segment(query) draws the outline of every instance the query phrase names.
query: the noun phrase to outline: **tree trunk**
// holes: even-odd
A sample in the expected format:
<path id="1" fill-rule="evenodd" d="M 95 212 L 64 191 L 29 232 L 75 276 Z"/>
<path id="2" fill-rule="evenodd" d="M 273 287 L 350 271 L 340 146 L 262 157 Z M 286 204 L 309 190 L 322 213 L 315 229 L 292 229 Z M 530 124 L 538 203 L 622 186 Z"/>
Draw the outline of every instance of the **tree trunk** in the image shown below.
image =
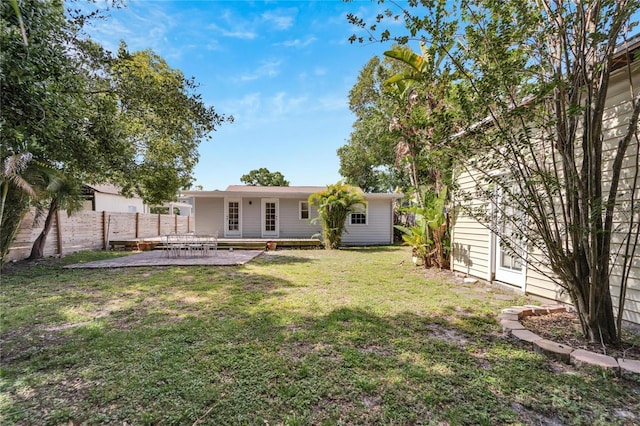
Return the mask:
<path id="1" fill-rule="evenodd" d="M 45 221 L 44 226 L 40 234 L 36 239 L 33 244 L 29 260 L 39 259 L 44 257 L 44 251 L 48 234 L 52 226 L 53 219 L 58 209 L 58 202 L 57 198 L 53 198 L 50 205 Z"/>

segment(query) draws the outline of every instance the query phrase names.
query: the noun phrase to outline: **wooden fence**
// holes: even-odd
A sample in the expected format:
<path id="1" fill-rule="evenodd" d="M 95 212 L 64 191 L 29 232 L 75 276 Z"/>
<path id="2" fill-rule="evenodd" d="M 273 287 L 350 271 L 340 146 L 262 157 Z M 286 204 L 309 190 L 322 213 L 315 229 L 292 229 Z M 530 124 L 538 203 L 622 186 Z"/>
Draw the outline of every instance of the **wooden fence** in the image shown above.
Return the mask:
<path id="1" fill-rule="evenodd" d="M 92 250 L 107 249 L 110 241 L 121 240 L 127 240 L 158 237 L 171 233 L 188 232 L 192 231 L 194 225 L 192 216 L 165 215 L 136 213 L 81 211 L 69 216 L 64 211 L 58 213 L 49 232 L 44 252 L 45 256 L 63 255 L 84 250 Z M 24 218 L 15 240 L 11 247 L 7 260 L 19 260 L 27 258 L 30 254 L 33 243 L 43 229 L 44 217 L 35 222 L 35 211 L 31 210 Z"/>

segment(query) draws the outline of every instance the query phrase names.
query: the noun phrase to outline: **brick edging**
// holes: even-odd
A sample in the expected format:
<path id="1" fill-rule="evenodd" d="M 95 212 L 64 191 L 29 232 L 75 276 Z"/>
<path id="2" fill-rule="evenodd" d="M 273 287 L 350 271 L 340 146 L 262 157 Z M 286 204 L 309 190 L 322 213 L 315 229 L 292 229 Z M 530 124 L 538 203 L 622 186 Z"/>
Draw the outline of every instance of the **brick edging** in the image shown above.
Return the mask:
<path id="1" fill-rule="evenodd" d="M 572 347 L 545 339 L 526 329 L 521 322 L 522 318 L 530 316 L 545 315 L 555 313 L 570 312 L 572 308 L 559 304 L 546 304 L 541 306 L 533 305 L 516 306 L 504 309 L 498 317 L 504 332 L 521 340 L 531 343 L 535 352 L 577 367 L 588 366 L 594 366 L 609 370 L 618 376 L 633 379 L 640 381 L 640 360 L 634 360 L 622 358 L 617 358 L 580 349 L 576 349 Z"/>

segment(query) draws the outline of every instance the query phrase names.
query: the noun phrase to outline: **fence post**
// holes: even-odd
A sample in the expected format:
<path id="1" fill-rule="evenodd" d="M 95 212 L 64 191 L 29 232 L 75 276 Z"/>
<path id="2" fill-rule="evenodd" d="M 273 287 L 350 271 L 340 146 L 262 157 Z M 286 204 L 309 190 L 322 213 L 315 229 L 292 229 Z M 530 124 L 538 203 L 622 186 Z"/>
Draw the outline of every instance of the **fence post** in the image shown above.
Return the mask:
<path id="1" fill-rule="evenodd" d="M 161 234 L 161 216 L 162 215 L 158 214 L 158 218 L 157 231 L 157 236 L 160 236 Z"/>
<path id="2" fill-rule="evenodd" d="M 107 225 L 106 212 L 104 209 L 102 212 L 102 224 L 103 244 L 103 250 L 107 250 Z"/>
<path id="3" fill-rule="evenodd" d="M 139 212 L 136 212 L 135 217 L 135 237 L 136 239 L 139 238 Z"/>
<path id="4" fill-rule="evenodd" d="M 56 213 L 57 235 L 57 249 L 58 255 L 62 256 L 63 252 L 62 235 L 61 225 L 60 214 L 60 210 L 56 208 Z"/>
<path id="5" fill-rule="evenodd" d="M 177 215 L 173 215 L 174 217 L 174 232 L 177 233 L 178 233 L 178 217 Z"/>

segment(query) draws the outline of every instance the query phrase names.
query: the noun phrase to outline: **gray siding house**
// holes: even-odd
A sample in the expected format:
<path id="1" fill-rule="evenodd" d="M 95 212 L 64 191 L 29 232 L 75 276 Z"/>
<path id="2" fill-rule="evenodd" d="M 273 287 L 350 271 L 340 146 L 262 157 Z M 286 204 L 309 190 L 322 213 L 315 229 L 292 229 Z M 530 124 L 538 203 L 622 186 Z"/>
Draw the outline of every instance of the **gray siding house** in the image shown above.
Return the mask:
<path id="1" fill-rule="evenodd" d="M 311 219 L 317 216 L 317 212 L 307 201 L 311 194 L 325 190 L 323 186 L 302 186 L 278 187 L 233 185 L 222 191 L 185 191 L 182 195 L 184 199 L 190 199 L 194 207 L 195 225 L 195 233 L 217 233 L 222 238 L 283 239 L 311 238 L 321 232 L 321 224 L 311 224 Z M 397 193 L 363 193 L 368 204 L 360 211 L 348 217 L 342 244 L 349 245 L 376 245 L 393 243 L 393 217 L 394 201 L 404 196 Z"/>

